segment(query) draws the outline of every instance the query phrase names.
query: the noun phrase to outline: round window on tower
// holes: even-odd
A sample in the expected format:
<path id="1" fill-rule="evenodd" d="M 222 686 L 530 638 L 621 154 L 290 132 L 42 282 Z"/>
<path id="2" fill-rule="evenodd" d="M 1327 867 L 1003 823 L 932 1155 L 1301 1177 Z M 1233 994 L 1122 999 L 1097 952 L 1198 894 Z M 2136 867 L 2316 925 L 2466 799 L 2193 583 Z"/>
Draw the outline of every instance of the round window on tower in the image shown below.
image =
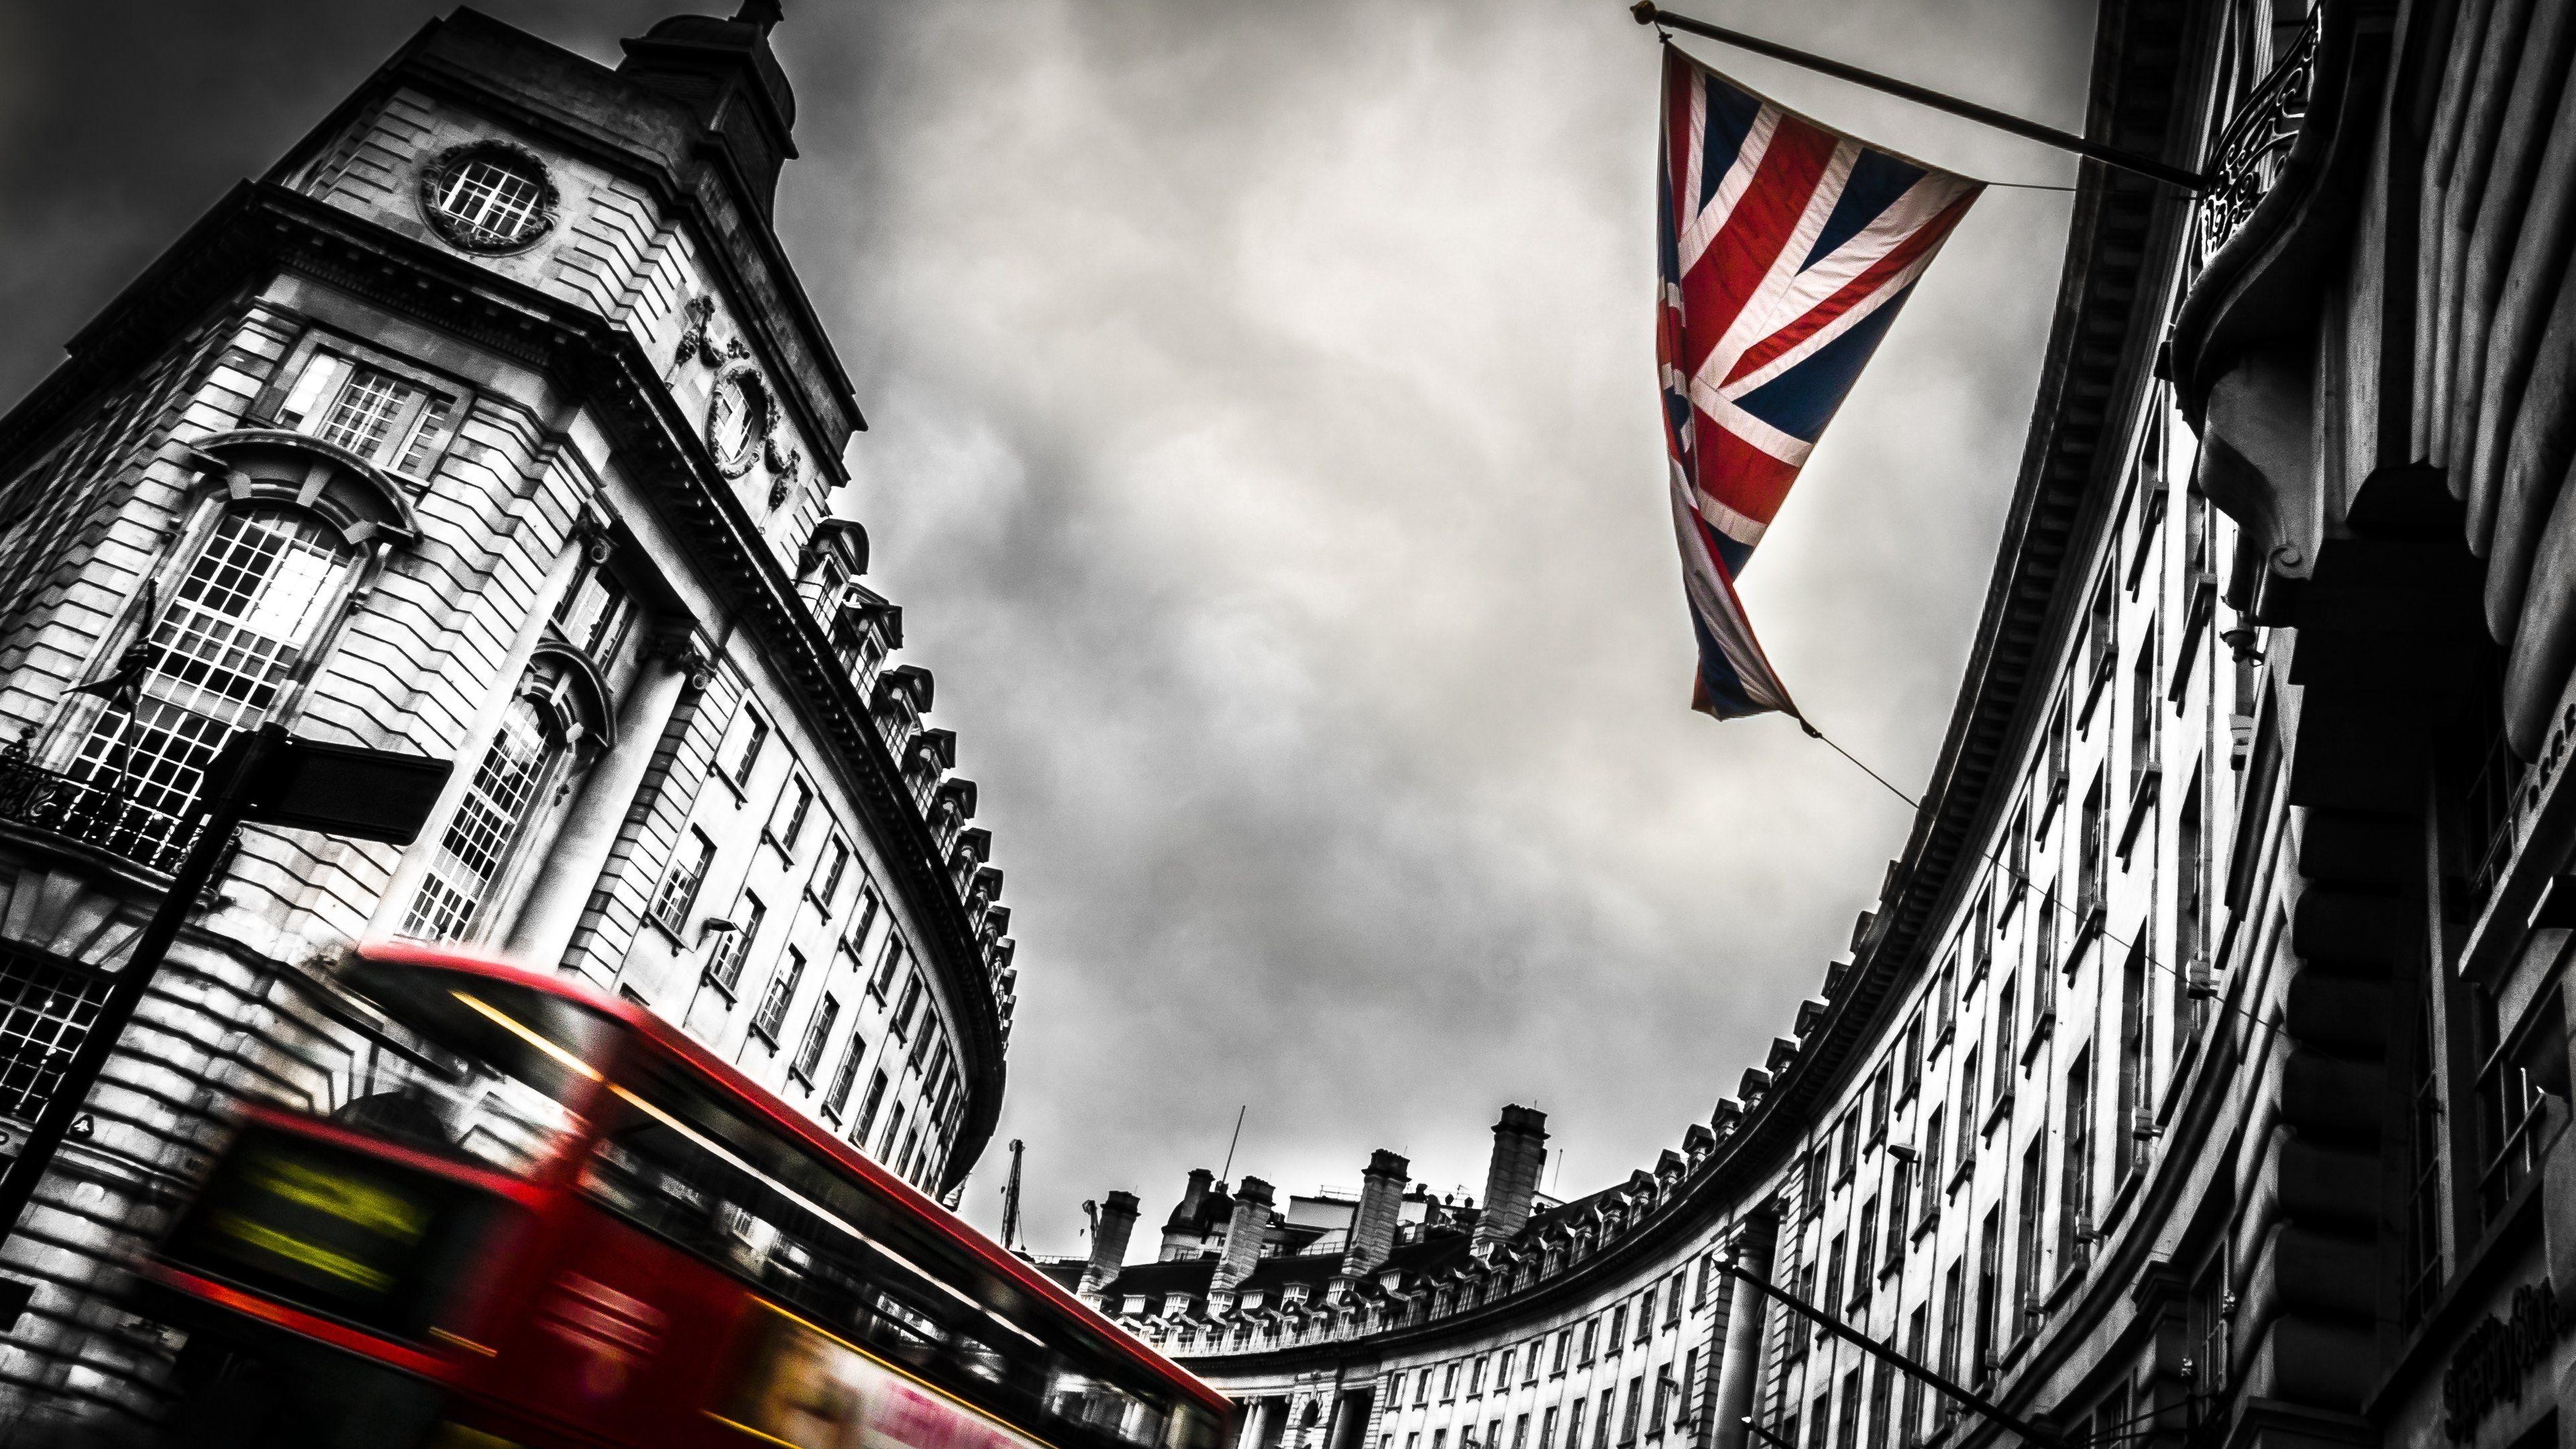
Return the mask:
<path id="1" fill-rule="evenodd" d="M 542 163 L 533 154 L 501 142 L 483 142 L 453 148 L 439 155 L 422 174 L 421 195 L 423 214 L 443 238 L 460 249 L 483 253 L 515 251 L 532 243 L 554 223 L 558 197 Z"/>

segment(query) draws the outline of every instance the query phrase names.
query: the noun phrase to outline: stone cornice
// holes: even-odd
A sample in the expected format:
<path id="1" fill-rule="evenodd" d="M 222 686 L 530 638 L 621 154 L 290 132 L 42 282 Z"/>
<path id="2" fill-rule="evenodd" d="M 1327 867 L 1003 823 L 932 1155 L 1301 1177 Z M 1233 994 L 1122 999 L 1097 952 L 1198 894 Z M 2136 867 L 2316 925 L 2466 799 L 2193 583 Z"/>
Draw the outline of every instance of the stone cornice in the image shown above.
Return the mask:
<path id="1" fill-rule="evenodd" d="M 888 862 L 928 934 L 917 945 L 960 1009 L 959 1057 L 971 1090 L 942 1186 L 960 1181 L 992 1134 L 1006 1077 L 1000 1022 L 981 947 L 923 819 L 854 687 L 750 518 L 632 335 L 597 315 L 274 183 L 242 183 L 80 333 L 66 361 L 0 421 L 0 476 L 18 470 L 88 401 L 155 356 L 167 341 L 279 270 L 309 276 L 524 363 L 594 408 L 623 463 L 791 688 L 836 754 L 842 777 L 886 837 Z"/>

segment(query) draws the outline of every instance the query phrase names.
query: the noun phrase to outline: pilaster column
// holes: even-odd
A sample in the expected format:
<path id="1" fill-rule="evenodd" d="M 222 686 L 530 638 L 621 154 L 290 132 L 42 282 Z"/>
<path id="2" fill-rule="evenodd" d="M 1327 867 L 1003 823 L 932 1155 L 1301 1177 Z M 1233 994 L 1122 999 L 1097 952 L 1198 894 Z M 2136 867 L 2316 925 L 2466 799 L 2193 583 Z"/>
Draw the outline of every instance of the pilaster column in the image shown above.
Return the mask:
<path id="1" fill-rule="evenodd" d="M 677 705 L 688 691 L 707 682 L 713 655 L 694 629 L 684 629 L 659 638 L 619 716 L 617 746 L 590 768 L 507 939 L 509 955 L 540 969 L 560 966 Z"/>
<path id="2" fill-rule="evenodd" d="M 454 755 L 451 776 L 413 844 L 405 849 L 362 935 L 369 941 L 390 937 L 403 922 L 422 879 L 498 730 L 503 716 L 519 688 L 548 622 L 572 583 L 586 545 L 576 537 L 561 547 L 527 605 L 509 649 L 492 675 L 487 691 Z"/>
<path id="3" fill-rule="evenodd" d="M 1713 1431 L 1708 1441 L 1712 1449 L 1745 1449 L 1749 1437 L 1745 1421 L 1751 1412 L 1760 1368 L 1761 1336 L 1766 1298 L 1754 1284 L 1731 1276 L 1724 1279 L 1728 1294 L 1723 1349 L 1717 1374 Z M 1778 1227 L 1776 1209 L 1767 1207 L 1745 1218 L 1734 1244 L 1733 1257 L 1738 1268 L 1766 1282 L 1770 1277 Z"/>

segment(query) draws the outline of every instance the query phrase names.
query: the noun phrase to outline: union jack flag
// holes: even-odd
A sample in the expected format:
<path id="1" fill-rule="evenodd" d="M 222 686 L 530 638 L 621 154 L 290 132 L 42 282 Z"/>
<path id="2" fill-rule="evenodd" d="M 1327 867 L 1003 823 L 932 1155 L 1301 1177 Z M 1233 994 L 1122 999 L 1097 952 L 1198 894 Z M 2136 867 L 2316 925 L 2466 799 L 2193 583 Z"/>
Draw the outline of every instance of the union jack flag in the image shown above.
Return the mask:
<path id="1" fill-rule="evenodd" d="M 1659 206 L 1661 300 L 1658 337 L 1674 513 L 1700 658 L 1693 708 L 1722 719 L 1771 711 L 1798 712 L 1751 631 L 1734 586 L 1811 451 L 1926 266 L 1983 186 L 1866 145 L 1745 90 L 1668 45 L 1665 54 Z"/>

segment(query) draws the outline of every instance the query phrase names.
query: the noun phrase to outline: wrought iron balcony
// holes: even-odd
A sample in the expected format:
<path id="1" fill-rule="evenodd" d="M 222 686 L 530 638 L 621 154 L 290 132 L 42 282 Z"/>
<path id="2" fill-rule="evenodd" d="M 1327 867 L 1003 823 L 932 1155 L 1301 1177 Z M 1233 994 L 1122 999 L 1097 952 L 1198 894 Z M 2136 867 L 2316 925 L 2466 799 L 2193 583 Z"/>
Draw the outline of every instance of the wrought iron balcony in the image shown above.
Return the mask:
<path id="1" fill-rule="evenodd" d="M 2267 76 L 2237 103 L 2203 171 L 2211 179 L 2194 219 L 2187 261 L 2192 278 L 2232 239 L 2278 182 L 2308 114 L 2318 48 L 2318 21 L 2314 13 Z"/>
<path id="2" fill-rule="evenodd" d="M 27 741 L 22 738 L 0 749 L 0 821 L 80 842 L 154 872 L 175 871 L 193 838 L 193 828 L 168 814 L 137 803 L 125 791 L 39 767 L 33 762 Z"/>

